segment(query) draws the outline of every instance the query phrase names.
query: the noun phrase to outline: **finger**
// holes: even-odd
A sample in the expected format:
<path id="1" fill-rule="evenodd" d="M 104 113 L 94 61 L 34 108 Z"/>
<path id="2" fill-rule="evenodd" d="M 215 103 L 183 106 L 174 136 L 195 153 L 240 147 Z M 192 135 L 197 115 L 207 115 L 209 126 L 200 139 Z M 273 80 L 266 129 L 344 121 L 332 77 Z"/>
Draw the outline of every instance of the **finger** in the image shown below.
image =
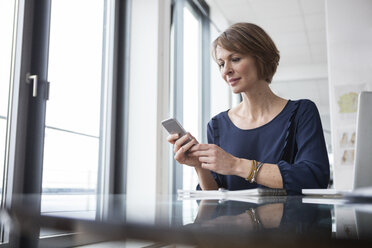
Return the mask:
<path id="1" fill-rule="evenodd" d="M 198 157 L 203 156 L 210 156 L 212 155 L 210 151 L 211 150 L 201 150 L 203 151 L 198 150 L 193 152 L 191 150 L 193 149 L 190 149 L 189 154 L 189 155 Z"/>
<path id="2" fill-rule="evenodd" d="M 198 143 L 199 143 L 194 136 L 190 133 L 187 133 L 190 135 L 191 139 L 195 139 L 197 142 Z"/>
<path id="3" fill-rule="evenodd" d="M 177 141 L 181 139 L 181 138 L 177 140 L 174 144 L 174 148 L 173 149 L 175 153 L 180 149 L 185 142 L 179 142 Z"/>
<path id="4" fill-rule="evenodd" d="M 201 166 L 203 169 L 212 170 L 213 166 L 212 164 L 204 163 L 202 163 Z"/>
<path id="5" fill-rule="evenodd" d="M 182 147 L 181 146 L 175 154 L 174 159 L 180 163 L 182 163 L 182 159 L 184 156 L 184 152 Z"/>
<path id="6" fill-rule="evenodd" d="M 172 144 L 174 144 L 177 139 L 179 138 L 179 134 L 175 133 L 176 134 L 171 134 L 167 137 L 167 141 Z"/>
<path id="7" fill-rule="evenodd" d="M 181 146 L 189 139 L 189 135 L 187 134 L 178 139 L 175 143 L 175 145 L 180 146 Z"/>
<path id="8" fill-rule="evenodd" d="M 213 144 L 198 144 L 196 145 L 190 149 L 190 152 L 206 150 L 208 150 L 212 148 Z"/>
<path id="9" fill-rule="evenodd" d="M 197 143 L 196 139 L 192 139 L 191 141 L 184 145 L 182 147 L 185 152 L 189 150 L 192 146 L 196 145 Z"/>
<path id="10" fill-rule="evenodd" d="M 178 144 L 181 142 L 176 142 L 182 138 L 182 137 L 178 139 L 177 139 L 174 144 L 174 148 L 173 149 L 175 153 L 181 148 L 181 144 Z"/>
<path id="11" fill-rule="evenodd" d="M 214 158 L 209 157 L 199 157 L 199 161 L 202 163 L 206 163 L 210 164 L 215 161 L 212 159 Z"/>
<path id="12" fill-rule="evenodd" d="M 180 148 L 181 147 L 175 144 L 174 145 L 173 149 L 174 153 L 177 153 Z"/>

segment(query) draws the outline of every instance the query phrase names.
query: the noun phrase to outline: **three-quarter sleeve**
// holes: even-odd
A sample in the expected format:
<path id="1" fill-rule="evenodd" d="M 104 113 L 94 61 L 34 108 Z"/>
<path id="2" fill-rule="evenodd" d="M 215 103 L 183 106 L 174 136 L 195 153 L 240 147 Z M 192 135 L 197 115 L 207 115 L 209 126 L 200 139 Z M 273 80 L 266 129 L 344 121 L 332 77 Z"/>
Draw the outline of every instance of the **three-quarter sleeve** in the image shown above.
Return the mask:
<path id="1" fill-rule="evenodd" d="M 208 144 L 214 144 L 214 134 L 212 124 L 212 120 L 210 120 L 207 126 L 207 138 Z"/>
<path id="2" fill-rule="evenodd" d="M 297 121 L 295 129 L 295 133 L 293 138 L 295 143 L 295 154 L 292 163 L 285 160 L 279 160 L 278 165 L 283 181 L 283 187 L 287 190 L 288 194 L 300 194 L 302 189 L 315 188 L 327 188 L 329 181 L 330 174 L 328 156 L 319 113 L 316 106 L 312 101 L 307 100 L 302 102 L 301 107 L 299 107 L 296 117 Z"/>
<path id="3" fill-rule="evenodd" d="M 215 144 L 219 146 L 219 138 L 218 121 L 216 118 L 212 118 L 209 122 L 207 128 L 207 136 L 208 144 Z M 219 174 L 212 171 L 211 172 L 211 173 L 216 182 L 218 186 L 218 188 L 226 188 L 226 184 L 224 183 L 223 176 Z"/>

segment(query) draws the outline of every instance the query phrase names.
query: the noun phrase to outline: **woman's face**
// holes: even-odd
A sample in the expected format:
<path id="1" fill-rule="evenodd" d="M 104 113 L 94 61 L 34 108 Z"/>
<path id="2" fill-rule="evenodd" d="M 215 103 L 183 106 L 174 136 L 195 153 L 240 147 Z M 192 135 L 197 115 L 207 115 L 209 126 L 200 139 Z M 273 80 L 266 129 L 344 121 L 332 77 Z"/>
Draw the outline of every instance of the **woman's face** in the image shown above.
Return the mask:
<path id="1" fill-rule="evenodd" d="M 259 81 L 258 76 L 257 69 L 255 64 L 255 60 L 249 55 L 244 55 L 234 52 L 229 51 L 217 45 L 216 54 L 217 62 L 219 66 L 222 77 L 231 87 L 234 93 L 245 92 Z"/>

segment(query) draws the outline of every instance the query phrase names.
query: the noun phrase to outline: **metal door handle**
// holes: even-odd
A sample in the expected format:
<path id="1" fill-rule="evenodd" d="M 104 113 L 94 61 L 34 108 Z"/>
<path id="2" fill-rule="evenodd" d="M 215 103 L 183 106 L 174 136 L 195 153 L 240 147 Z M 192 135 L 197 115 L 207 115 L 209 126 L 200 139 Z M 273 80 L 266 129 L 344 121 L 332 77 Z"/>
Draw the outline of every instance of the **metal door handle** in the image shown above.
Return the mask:
<path id="1" fill-rule="evenodd" d="M 31 83 L 32 80 L 33 84 L 33 91 L 32 95 L 33 97 L 37 97 L 37 93 L 38 81 L 38 76 L 36 75 L 30 75 L 30 73 L 27 73 L 26 77 L 26 81 L 27 83 Z"/>

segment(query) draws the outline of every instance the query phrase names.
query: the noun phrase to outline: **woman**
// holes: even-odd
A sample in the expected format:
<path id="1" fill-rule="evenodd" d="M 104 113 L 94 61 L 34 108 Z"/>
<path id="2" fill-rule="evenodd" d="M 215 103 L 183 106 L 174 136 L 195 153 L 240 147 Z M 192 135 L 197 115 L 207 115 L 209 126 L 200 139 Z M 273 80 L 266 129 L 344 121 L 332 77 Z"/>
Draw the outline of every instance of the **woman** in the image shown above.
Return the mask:
<path id="1" fill-rule="evenodd" d="M 288 194 L 300 194 L 303 188 L 327 188 L 329 179 L 329 163 L 319 113 L 314 103 L 309 100 L 303 100 L 293 101 L 284 99 L 274 94 L 269 87 L 279 61 L 279 52 L 272 40 L 261 28 L 256 25 L 248 23 L 238 23 L 231 26 L 212 43 L 212 54 L 220 69 L 222 77 L 231 87 L 233 92 L 242 96 L 242 102 L 235 107 L 223 112 L 212 118 L 208 124 L 208 144 L 199 144 L 191 134 L 180 137 L 176 134 L 168 136 L 168 141 L 174 145 L 175 159 L 180 163 L 195 167 L 199 180 L 201 190 L 215 190 L 221 187 L 230 190 L 246 189 L 258 187 L 281 188 L 286 189 Z M 191 137 L 192 141 L 183 145 L 186 140 Z"/>

